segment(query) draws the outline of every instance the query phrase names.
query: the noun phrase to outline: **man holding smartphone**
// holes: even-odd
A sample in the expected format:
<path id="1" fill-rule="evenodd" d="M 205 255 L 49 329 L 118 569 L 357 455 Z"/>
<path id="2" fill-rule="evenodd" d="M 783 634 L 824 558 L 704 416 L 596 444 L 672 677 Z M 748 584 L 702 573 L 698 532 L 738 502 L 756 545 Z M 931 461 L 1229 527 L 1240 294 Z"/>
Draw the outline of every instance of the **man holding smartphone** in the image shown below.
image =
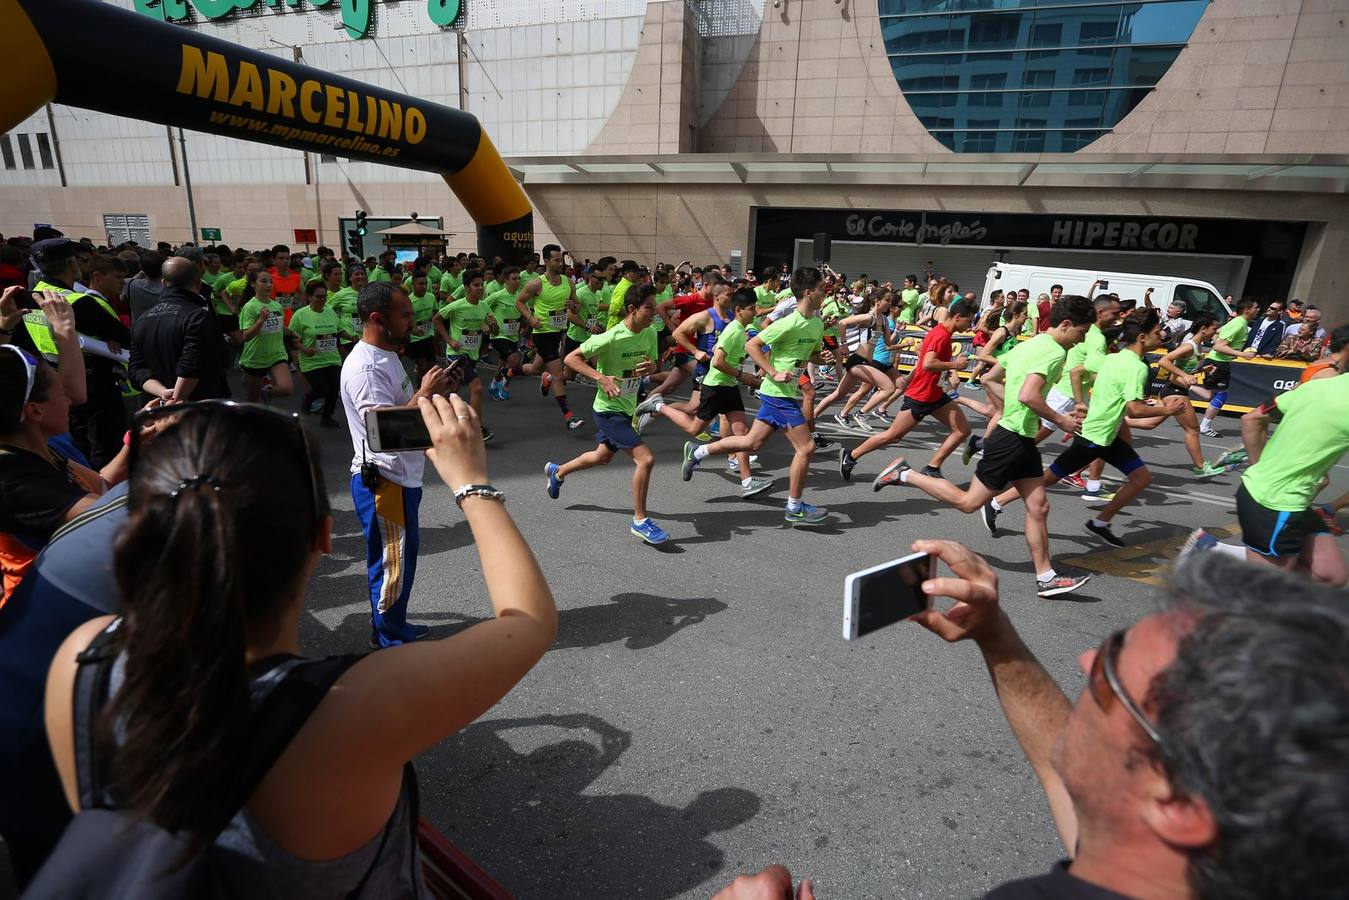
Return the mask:
<path id="1" fill-rule="evenodd" d="M 407 623 L 407 607 L 415 574 L 419 541 L 418 515 L 425 458 L 422 450 L 384 453 L 369 453 L 365 441 L 365 413 L 370 409 L 390 407 L 418 407 L 418 399 L 451 392 L 459 385 L 450 372 L 438 366 L 430 368 L 415 391 L 398 352 L 409 342 L 416 321 L 409 295 L 397 282 L 383 281 L 367 284 L 359 294 L 357 309 L 363 326 L 362 335 L 341 366 L 340 392 L 354 447 L 351 484 L 352 498 L 366 541 L 372 629 L 370 644 L 373 648 L 395 646 L 424 636 L 429 629 Z"/>

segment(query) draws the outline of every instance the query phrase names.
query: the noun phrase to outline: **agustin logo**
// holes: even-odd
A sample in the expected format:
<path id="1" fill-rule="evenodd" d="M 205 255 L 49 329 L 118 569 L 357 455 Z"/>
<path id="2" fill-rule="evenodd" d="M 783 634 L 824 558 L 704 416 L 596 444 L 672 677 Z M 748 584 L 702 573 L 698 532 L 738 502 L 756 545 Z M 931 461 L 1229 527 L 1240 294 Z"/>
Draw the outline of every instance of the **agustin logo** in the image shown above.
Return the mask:
<path id="1" fill-rule="evenodd" d="M 192 21 L 198 15 L 215 22 L 238 13 L 254 10 L 261 14 L 262 7 L 280 8 L 283 2 L 287 13 L 293 14 L 301 11 L 302 0 L 134 0 L 134 7 L 137 12 L 168 22 Z M 307 0 L 312 7 L 329 7 L 335 4 L 339 7 L 342 21 L 350 38 L 359 39 L 370 36 L 374 0 Z M 449 27 L 459 19 L 463 9 L 463 0 L 427 0 L 427 14 L 432 23 L 441 27 Z"/>

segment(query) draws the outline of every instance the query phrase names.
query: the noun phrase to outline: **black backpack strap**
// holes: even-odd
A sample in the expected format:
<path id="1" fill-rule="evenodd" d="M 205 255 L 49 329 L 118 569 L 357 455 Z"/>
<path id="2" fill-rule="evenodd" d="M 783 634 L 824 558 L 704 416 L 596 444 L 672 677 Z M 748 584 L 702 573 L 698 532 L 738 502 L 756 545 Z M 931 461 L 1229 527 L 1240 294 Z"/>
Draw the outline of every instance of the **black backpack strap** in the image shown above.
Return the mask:
<path id="1" fill-rule="evenodd" d="M 123 622 L 120 616 L 102 630 L 76 658 L 77 666 L 73 692 L 72 736 L 80 809 L 111 808 L 111 799 L 108 795 L 103 761 L 99 757 L 95 735 L 98 716 L 107 698 L 109 679 L 119 651 L 114 639 Z"/>

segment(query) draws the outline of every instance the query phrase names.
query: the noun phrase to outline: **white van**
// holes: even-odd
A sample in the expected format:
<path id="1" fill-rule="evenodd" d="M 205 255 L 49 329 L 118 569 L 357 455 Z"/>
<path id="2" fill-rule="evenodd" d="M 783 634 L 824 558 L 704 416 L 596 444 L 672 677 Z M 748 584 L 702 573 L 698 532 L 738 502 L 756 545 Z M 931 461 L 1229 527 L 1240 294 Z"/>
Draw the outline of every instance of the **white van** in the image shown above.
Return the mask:
<path id="1" fill-rule="evenodd" d="M 1136 299 L 1141 308 L 1146 288 L 1153 288 L 1152 303 L 1164 316 L 1168 304 L 1176 297 L 1185 303 L 1187 319 L 1199 312 L 1209 312 L 1224 321 L 1232 315 L 1231 309 L 1213 285 L 1200 280 L 1170 276 L 1111 272 L 1032 265 L 1019 265 L 997 262 L 988 269 L 980 305 L 987 308 L 992 290 L 1014 291 L 1027 288 L 1032 302 L 1042 293 L 1048 294 L 1052 285 L 1061 285 L 1065 294 L 1087 295 L 1094 281 L 1101 280 L 1106 283 L 1097 286 L 1097 295 L 1115 293 L 1122 299 Z"/>

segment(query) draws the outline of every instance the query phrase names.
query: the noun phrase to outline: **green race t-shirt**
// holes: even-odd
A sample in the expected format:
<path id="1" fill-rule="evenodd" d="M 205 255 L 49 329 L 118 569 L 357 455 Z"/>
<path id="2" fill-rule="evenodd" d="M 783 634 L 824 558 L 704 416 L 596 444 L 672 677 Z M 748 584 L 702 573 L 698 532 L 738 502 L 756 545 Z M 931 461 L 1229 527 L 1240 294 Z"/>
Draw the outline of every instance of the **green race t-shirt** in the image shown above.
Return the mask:
<path id="1" fill-rule="evenodd" d="M 533 329 L 536 334 L 555 333 L 567 329 L 568 317 L 566 305 L 572 294 L 572 285 L 566 277 L 559 277 L 559 282 L 555 285 L 546 278 L 542 278 L 538 292 L 534 298 L 532 306 L 534 316 L 540 321 L 540 326 Z"/>
<path id="2" fill-rule="evenodd" d="M 1068 350 L 1061 378 L 1054 386 L 1056 390 L 1070 397 L 1074 396 L 1070 372 L 1080 364 L 1084 367 L 1082 382 L 1085 390 L 1090 393 L 1097 373 L 1106 356 L 1106 342 L 1104 334 L 1094 322 L 1089 328 L 1083 340 Z"/>
<path id="3" fill-rule="evenodd" d="M 764 395 L 787 399 L 797 399 L 800 394 L 798 377 L 809 359 L 820 347 L 825 327 L 819 316 L 803 317 L 797 309 L 771 324 L 758 335 L 763 343 L 771 347 L 771 364 L 775 371 L 790 369 L 792 374 L 786 381 L 780 382 L 765 378 L 759 391 Z"/>
<path id="4" fill-rule="evenodd" d="M 579 284 L 576 289 L 576 296 L 578 308 L 578 315 L 590 326 L 597 324 L 599 311 L 602 301 L 601 294 L 592 292 L 586 284 Z M 583 342 L 591 336 L 591 332 L 574 324 L 569 325 L 567 335 L 572 341 Z"/>
<path id="5" fill-rule="evenodd" d="M 283 330 L 284 309 L 279 302 L 272 300 L 265 305 L 273 313 L 254 336 L 246 340 L 239 362 L 242 367 L 262 369 L 286 360 L 287 356 L 284 345 Z M 263 305 L 256 297 L 249 300 L 240 311 L 240 331 L 246 331 L 254 326 L 260 317 Z"/>
<path id="6" fill-rule="evenodd" d="M 723 329 L 713 348 L 713 358 L 717 349 L 722 349 L 725 356 L 725 362 L 733 368 L 739 369 L 746 354 L 747 333 L 745 328 L 738 320 L 732 319 Z M 730 386 L 737 385 L 739 381 L 711 365 L 702 382 L 708 386 Z"/>
<path id="7" fill-rule="evenodd" d="M 848 306 L 838 300 L 836 296 L 830 296 L 822 305 L 820 312 L 821 319 L 833 318 L 837 320 L 847 317 L 850 313 Z M 826 326 L 823 334 L 837 340 L 840 336 L 838 326 Z"/>
<path id="8" fill-rule="evenodd" d="M 621 278 L 614 286 L 609 297 L 608 313 L 606 329 L 611 329 L 624 320 L 625 316 L 624 298 L 628 290 L 635 285 L 625 278 Z"/>
<path id="9" fill-rule="evenodd" d="M 610 398 L 602 389 L 597 390 L 593 406 L 596 413 L 619 413 L 629 416 L 634 416 L 641 379 L 633 375 L 635 368 L 644 361 L 655 361 L 659 355 L 657 332 L 649 327 L 638 333 L 634 333 L 621 321 L 617 326 L 597 335 L 591 335 L 581 344 L 580 351 L 584 359 L 591 360 L 597 372 L 617 378 L 620 395 Z"/>
<path id="10" fill-rule="evenodd" d="M 342 361 L 338 349 L 339 336 L 343 331 L 343 325 L 336 312 L 326 305 L 320 313 L 307 306 L 301 307 L 293 313 L 289 329 L 296 337 L 301 348 L 314 348 L 317 352 L 312 356 L 300 352 L 298 365 L 301 371 L 306 372 L 330 366 L 340 366 Z"/>
<path id="11" fill-rule="evenodd" d="M 459 350 L 447 344 L 446 355 L 450 357 L 465 356 L 473 360 L 478 360 L 482 341 L 482 333 L 486 318 L 490 310 L 485 302 L 474 303 L 465 298 L 451 303 L 441 308 L 439 313 L 449 332 L 452 340 L 460 344 Z"/>
<path id="12" fill-rule="evenodd" d="M 211 289 L 213 310 L 219 315 L 226 316 L 233 314 L 229 307 L 219 297 L 217 292 L 225 290 L 234 279 L 232 272 L 223 269 L 214 275 L 208 272 L 202 274 L 202 281 Z"/>
<path id="13" fill-rule="evenodd" d="M 902 308 L 899 319 L 906 324 L 914 324 L 919 309 L 922 303 L 921 293 L 915 288 L 901 290 L 901 300 Z"/>
<path id="14" fill-rule="evenodd" d="M 363 324 L 359 318 L 358 307 L 358 292 L 353 288 L 348 286 L 340 289 L 329 296 L 325 308 L 330 309 L 338 316 L 343 328 L 343 333 L 349 342 L 358 340 L 363 331 Z"/>
<path id="15" fill-rule="evenodd" d="M 487 304 L 490 313 L 498 324 L 498 332 L 494 337 L 498 339 L 516 341 L 520 336 L 520 324 L 521 314 L 515 303 L 519 292 L 512 293 L 504 288 L 484 298 L 483 302 Z"/>
<path id="16" fill-rule="evenodd" d="M 522 286 L 529 283 L 529 282 L 543 277 L 543 273 L 539 272 L 528 272 L 523 270 L 519 273 Z"/>
<path id="17" fill-rule="evenodd" d="M 653 298 L 653 302 L 658 306 L 662 303 L 673 299 L 673 285 L 667 285 L 667 287 Z M 666 324 L 664 318 L 657 313 L 652 322 L 652 326 L 658 333 L 663 332 L 666 328 Z"/>
<path id="18" fill-rule="evenodd" d="M 1067 352 L 1050 334 L 1044 333 L 1021 343 L 1003 357 L 1005 391 L 1003 416 L 999 423 L 1001 427 L 1028 438 L 1034 438 L 1039 428 L 1039 416 L 1018 399 L 1026 377 L 1031 374 L 1038 374 L 1044 377 L 1043 397 L 1062 374 Z"/>
<path id="19" fill-rule="evenodd" d="M 449 272 L 445 272 L 440 279 L 439 286 L 440 290 L 443 295 L 450 295 L 462 287 L 463 279 L 463 269 L 457 275 Z"/>
<path id="20" fill-rule="evenodd" d="M 1249 330 L 1249 324 L 1243 316 L 1237 315 L 1220 329 L 1216 338 L 1225 341 L 1230 347 L 1239 348 L 1243 347 Z M 1236 357 L 1214 350 L 1208 354 L 1207 359 L 1219 362 L 1232 362 Z"/>
<path id="21" fill-rule="evenodd" d="M 1081 427 L 1083 437 L 1101 447 L 1109 446 L 1115 439 L 1129 402 L 1145 397 L 1148 378 L 1148 365 L 1130 350 L 1125 349 L 1105 357 L 1096 376 L 1089 411 Z"/>
<path id="22" fill-rule="evenodd" d="M 377 265 L 372 271 L 368 273 L 368 282 L 391 281 L 391 277 L 387 270 L 382 266 Z"/>
<path id="23" fill-rule="evenodd" d="M 433 293 L 428 293 L 421 295 L 411 295 L 410 298 L 414 314 L 414 326 L 411 335 L 411 342 L 417 342 L 428 340 L 434 337 L 435 333 L 432 322 L 437 306 L 437 302 Z"/>
<path id="24" fill-rule="evenodd" d="M 1326 473 L 1349 449 L 1349 375 L 1310 380 L 1276 398 L 1275 403 L 1283 415 L 1256 463 L 1250 466 L 1242 476 L 1243 485 L 1256 502 L 1269 509 L 1286 512 L 1302 512 L 1309 508 Z"/>

